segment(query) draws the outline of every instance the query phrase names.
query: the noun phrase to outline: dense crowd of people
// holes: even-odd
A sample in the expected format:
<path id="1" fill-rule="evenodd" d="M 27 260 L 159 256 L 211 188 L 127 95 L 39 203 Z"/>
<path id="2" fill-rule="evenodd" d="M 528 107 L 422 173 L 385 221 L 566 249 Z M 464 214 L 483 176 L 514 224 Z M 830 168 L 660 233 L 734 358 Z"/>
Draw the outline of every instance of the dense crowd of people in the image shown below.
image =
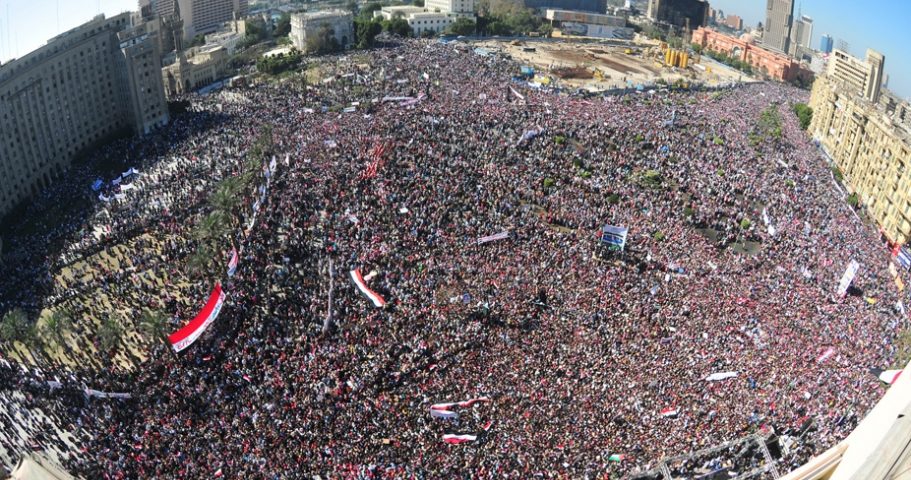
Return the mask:
<path id="1" fill-rule="evenodd" d="M 3 308 L 66 307 L 85 319 L 107 314 L 85 298 L 102 291 L 125 310 L 162 309 L 176 329 L 195 315 L 216 281 L 223 281 L 228 303 L 207 333 L 179 356 L 160 349 L 132 374 L 105 373 L 86 380 L 101 389 L 131 392 L 127 400 L 46 397 L 46 403 L 64 403 L 79 450 L 64 463 L 85 478 L 483 478 L 599 478 L 646 469 L 663 456 L 686 453 L 758 432 L 800 438 L 781 465 L 796 465 L 844 438 L 882 394 L 884 388 L 867 369 L 889 366 L 902 317 L 893 306 L 904 299 L 890 278 L 888 247 L 844 202 L 821 155 L 799 126 L 790 106 L 808 95 L 789 86 L 761 83 L 713 92 L 651 91 L 619 97 L 582 98 L 564 92 L 537 90 L 513 81 L 519 65 L 499 55 L 480 56 L 460 44 L 408 40 L 364 55 L 316 59 L 321 82 L 266 83 L 188 98 L 192 108 L 151 138 L 120 141 L 98 153 L 141 171 L 110 203 L 92 198 L 98 214 L 76 218 L 46 232 L 43 245 L 67 244 L 60 255 L 3 278 Z M 236 275 L 226 278 L 223 268 L 201 277 L 187 274 L 185 266 L 198 241 L 190 233 L 205 212 L 211 184 L 244 171 L 250 148 L 263 131 L 272 133 L 268 156 L 277 158 L 262 205 L 252 209 L 258 186 L 249 191 L 231 239 L 241 254 Z M 91 253 L 127 242 L 130 271 L 82 271 L 63 287 L 53 274 Z M 95 173 L 87 166 L 33 207 L 65 191 L 84 196 Z M 604 224 L 630 229 L 623 254 L 604 248 L 599 235 Z M 862 265 L 848 296 L 835 295 L 836 284 L 852 258 Z M 430 405 L 483 397 L 490 400 L 455 407 L 456 419 L 431 416 Z M 355 268 L 387 305 L 377 309 L 350 280 Z M 757 129 L 762 111 L 778 112 L 781 136 Z M 125 281 L 150 270 L 168 282 Z M 25 246 L 6 260 L 35 260 Z M 502 232 L 507 237 L 479 244 L 477 239 Z M 706 465 L 722 468 L 725 459 L 713 457 Z"/>

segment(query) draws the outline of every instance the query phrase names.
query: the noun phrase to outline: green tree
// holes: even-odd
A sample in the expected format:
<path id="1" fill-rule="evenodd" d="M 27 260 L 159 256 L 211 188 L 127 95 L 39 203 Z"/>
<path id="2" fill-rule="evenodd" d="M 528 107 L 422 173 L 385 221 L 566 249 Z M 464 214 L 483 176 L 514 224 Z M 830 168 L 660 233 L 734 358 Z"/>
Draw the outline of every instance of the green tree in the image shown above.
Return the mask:
<path id="1" fill-rule="evenodd" d="M 793 106 L 793 110 L 798 118 L 801 129 L 807 130 L 812 120 L 813 113 L 812 108 L 803 103 L 798 103 Z"/>
<path id="2" fill-rule="evenodd" d="M 68 330 L 72 327 L 71 313 L 67 311 L 55 310 L 45 319 L 40 331 L 41 336 L 46 340 L 52 340 L 57 346 L 65 346 L 64 332 Z"/>
<path id="3" fill-rule="evenodd" d="M 374 19 L 374 12 L 378 11 L 382 8 L 382 4 L 377 2 L 372 2 L 361 8 L 358 14 L 359 19 L 368 21 Z"/>
<path id="4" fill-rule="evenodd" d="M 160 341 L 167 344 L 167 337 L 169 333 L 167 318 L 164 314 L 158 311 L 148 310 L 144 310 L 140 316 L 139 321 L 139 329 L 145 336 L 154 341 Z"/>
<path id="5" fill-rule="evenodd" d="M 281 37 L 285 37 L 289 35 L 291 29 L 290 20 L 290 13 L 283 13 L 280 18 L 276 22 L 275 27 L 273 33 L 273 37 L 277 38 Z"/>
<path id="6" fill-rule="evenodd" d="M 121 322 L 117 320 L 122 317 L 118 314 L 114 314 L 103 319 L 97 333 L 100 347 L 103 352 L 108 352 L 115 348 L 122 342 L 123 334 L 123 328 Z M 113 318 L 115 315 L 117 319 Z"/>
<path id="7" fill-rule="evenodd" d="M 14 309 L 6 313 L 0 321 L 0 341 L 10 344 L 17 341 L 24 342 L 29 332 L 29 323 L 26 315 L 21 309 Z"/>
<path id="8" fill-rule="evenodd" d="M 695 43 L 691 44 L 691 46 L 692 50 L 698 54 L 702 54 L 703 50 L 703 46 L 699 44 Z"/>
<path id="9" fill-rule="evenodd" d="M 367 21 L 359 19 L 355 21 L 356 29 L 357 48 L 364 49 L 373 47 L 375 43 L 375 37 L 381 33 L 383 28 L 381 22 L 371 19 Z"/>
<path id="10" fill-rule="evenodd" d="M 452 34 L 459 35 L 464 35 L 466 36 L 475 34 L 476 22 L 466 17 L 459 17 L 456 21 L 447 28 L 447 31 Z"/>
<path id="11" fill-rule="evenodd" d="M 188 47 L 192 47 L 201 46 L 205 44 L 205 38 L 204 34 L 198 34 L 193 37 Z"/>
<path id="12" fill-rule="evenodd" d="M 383 20 L 383 30 L 392 34 L 404 37 L 408 37 L 412 35 L 412 31 L 406 20 L 399 17 L 397 17 L 390 20 Z"/>

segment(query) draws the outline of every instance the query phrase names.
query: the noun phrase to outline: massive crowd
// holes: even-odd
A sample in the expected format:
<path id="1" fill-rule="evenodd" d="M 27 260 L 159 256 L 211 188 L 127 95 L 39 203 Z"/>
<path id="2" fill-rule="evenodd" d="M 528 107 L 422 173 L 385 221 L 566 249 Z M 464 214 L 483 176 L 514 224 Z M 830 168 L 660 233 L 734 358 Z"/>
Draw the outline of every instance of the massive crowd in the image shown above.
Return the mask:
<path id="1" fill-rule="evenodd" d="M 844 203 L 818 150 L 800 129 L 790 107 L 808 94 L 780 84 L 756 84 L 713 92 L 643 92 L 620 97 L 590 98 L 529 88 L 513 81 L 519 65 L 497 55 L 481 56 L 460 45 L 408 40 L 364 55 L 318 59 L 322 81 L 269 83 L 187 98 L 193 107 L 154 137 L 119 142 L 98 153 L 141 171 L 133 187 L 108 203 L 93 199 L 100 214 L 76 218 L 49 230 L 43 244 L 67 243 L 60 255 L 2 279 L 4 308 L 64 305 L 85 319 L 107 313 L 84 298 L 100 291 L 121 299 L 122 309 L 164 309 L 176 328 L 194 316 L 217 279 L 224 281 L 228 304 L 207 333 L 180 356 L 159 350 L 133 374 L 103 373 L 86 380 L 101 389 L 131 392 L 129 401 L 45 394 L 47 404 L 64 402 L 79 453 L 66 457 L 66 466 L 87 478 L 528 478 L 601 478 L 649 467 L 660 457 L 693 451 L 755 433 L 775 433 L 801 439 L 782 465 L 802 462 L 843 438 L 884 392 L 867 368 L 888 366 L 901 316 L 893 306 L 903 298 L 888 275 L 889 249 Z M 243 233 L 258 192 L 251 192 L 233 239 L 240 252 L 239 269 L 230 279 L 221 270 L 200 278 L 183 272 L 196 241 L 190 234 L 216 181 L 243 171 L 245 155 L 266 126 L 273 132 L 269 153 L 278 160 L 249 236 Z M 62 288 L 53 273 L 89 253 L 128 241 L 130 270 L 87 271 Z M 599 246 L 599 229 L 606 224 L 629 227 L 626 253 L 619 255 Z M 457 409 L 458 419 L 432 417 L 429 405 L 481 397 L 490 399 Z M 378 309 L 349 281 L 352 269 L 363 271 L 368 285 L 389 303 Z M 851 258 L 862 264 L 849 296 L 837 297 L 835 286 Z M 755 131 L 761 111 L 778 109 L 782 138 Z M 84 195 L 94 174 L 87 170 L 46 195 L 71 189 Z M 164 283 L 125 280 L 148 270 L 171 279 Z M 478 238 L 506 231 L 509 238 L 478 244 Z M 34 260 L 25 246 L 7 257 Z M 447 444 L 445 434 L 464 435 L 465 443 Z M 715 382 L 706 376 L 736 371 Z"/>

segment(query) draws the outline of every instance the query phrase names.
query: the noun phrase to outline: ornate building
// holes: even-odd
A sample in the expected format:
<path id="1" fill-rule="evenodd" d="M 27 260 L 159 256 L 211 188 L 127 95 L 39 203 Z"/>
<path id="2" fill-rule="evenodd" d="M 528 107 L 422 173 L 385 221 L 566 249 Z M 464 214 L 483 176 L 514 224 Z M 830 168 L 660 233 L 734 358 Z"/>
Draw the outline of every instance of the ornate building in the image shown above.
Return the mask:
<path id="1" fill-rule="evenodd" d="M 709 28 L 699 28 L 692 34 L 692 42 L 701 46 L 707 50 L 724 54 L 749 64 L 755 71 L 760 72 L 774 79 L 782 81 L 791 81 L 803 76 L 809 77 L 811 73 L 801 68 L 799 63 L 785 55 L 755 45 L 752 38 L 749 34 L 744 34 L 739 38 L 723 34 Z"/>

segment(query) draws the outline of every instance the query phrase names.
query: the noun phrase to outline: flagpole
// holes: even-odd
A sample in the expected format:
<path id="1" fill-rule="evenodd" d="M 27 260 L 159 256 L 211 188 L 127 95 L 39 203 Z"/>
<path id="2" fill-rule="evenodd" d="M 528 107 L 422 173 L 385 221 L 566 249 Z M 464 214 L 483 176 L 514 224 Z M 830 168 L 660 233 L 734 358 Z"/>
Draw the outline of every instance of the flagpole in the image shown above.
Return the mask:
<path id="1" fill-rule="evenodd" d="M 323 335 L 328 334 L 330 327 L 331 329 L 332 315 L 332 304 L 333 300 L 334 280 L 334 268 L 332 259 L 330 257 L 329 262 L 329 284 L 328 303 L 327 314 L 323 326 Z"/>

